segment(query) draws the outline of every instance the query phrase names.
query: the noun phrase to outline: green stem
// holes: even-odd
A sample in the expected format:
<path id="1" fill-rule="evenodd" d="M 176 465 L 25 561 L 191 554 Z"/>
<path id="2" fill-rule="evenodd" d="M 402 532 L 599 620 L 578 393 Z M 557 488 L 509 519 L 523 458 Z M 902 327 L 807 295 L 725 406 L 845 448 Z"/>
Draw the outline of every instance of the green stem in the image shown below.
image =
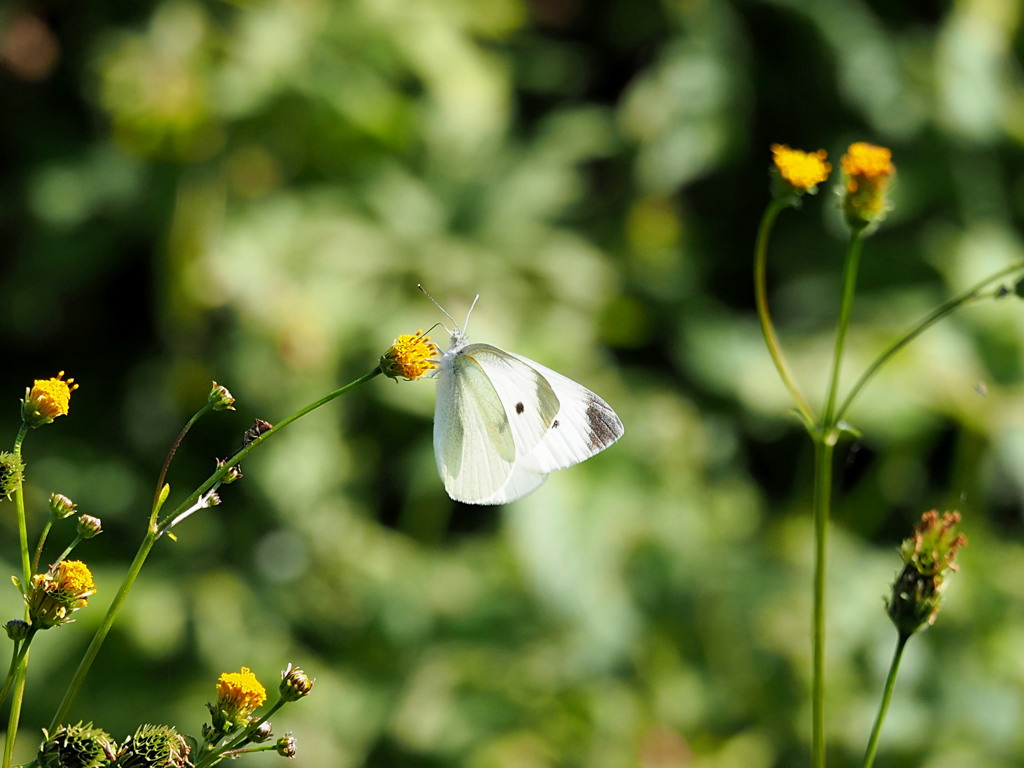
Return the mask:
<path id="1" fill-rule="evenodd" d="M 194 424 L 205 414 L 213 408 L 213 403 L 208 402 L 192 416 L 179 433 L 168 452 L 157 480 L 153 504 L 151 509 L 150 528 L 154 527 L 156 517 L 160 507 L 160 500 L 165 479 L 171 463 L 184 438 Z"/>
<path id="2" fill-rule="evenodd" d="M 27 653 L 33 637 L 36 631 L 36 627 L 30 627 L 27 632 L 25 638 L 19 643 L 15 644 L 12 654 L 12 659 L 2 690 L 0 690 L 0 704 L 4 703 L 16 676 L 16 672 L 23 659 Z"/>
<path id="3" fill-rule="evenodd" d="M 23 490 L 23 482 L 20 478 L 15 488 L 14 499 L 15 503 L 22 563 L 22 577 L 21 592 L 26 596 L 31 587 L 31 579 L 32 573 L 28 541 L 26 517 Z M 21 459 L 22 445 L 29 428 L 27 424 L 23 423 L 18 431 L 14 445 L 14 453 L 16 462 Z"/>
<path id="4" fill-rule="evenodd" d="M 773 225 L 779 214 L 789 204 L 787 201 L 773 200 L 766 210 L 759 227 L 755 248 L 754 281 L 756 307 L 763 335 L 769 352 L 781 379 L 789 392 L 804 423 L 809 428 L 814 422 L 811 409 L 786 361 L 776 334 L 768 307 L 766 281 L 767 245 Z"/>
<path id="5" fill-rule="evenodd" d="M 79 691 L 86 675 L 99 652 L 154 544 L 166 531 L 151 518 L 150 524 L 131 565 L 100 626 L 93 637 L 50 724 L 50 731 L 55 730 L 64 719 Z M 240 450 L 211 476 L 202 486 L 191 494 L 167 519 L 174 521 L 178 514 L 192 506 L 199 497 L 221 479 L 226 472 L 266 438 L 306 414 L 381 373 L 379 366 L 369 373 L 286 418 L 259 438 Z M 161 481 L 153 510 L 159 509 Z"/>
<path id="6" fill-rule="evenodd" d="M 979 300 L 990 296 L 982 293 L 990 284 L 1018 271 L 1024 270 L 1024 262 L 1019 262 L 989 276 L 971 288 L 947 301 L 934 310 L 903 336 L 890 345 L 865 371 L 850 390 L 836 413 L 836 421 L 842 419 L 858 394 L 888 360 L 934 324 L 970 301 Z"/>
<path id="7" fill-rule="evenodd" d="M 815 567 L 813 589 L 812 645 L 812 767 L 825 768 L 826 758 L 824 703 L 825 693 L 825 635 L 826 613 L 827 535 L 831 508 L 834 450 L 839 434 L 835 417 L 835 410 L 843 352 L 851 315 L 862 243 L 862 231 L 858 230 L 851 235 L 845 258 L 842 294 L 830 376 L 822 420 L 814 434 L 815 446 L 813 506 L 815 548 Z"/>
<path id="8" fill-rule="evenodd" d="M 873 765 L 881 729 L 892 697 L 902 655 L 910 635 L 900 633 L 886 681 L 878 713 L 868 743 L 863 764 L 864 768 L 869 768 Z"/>
<path id="9" fill-rule="evenodd" d="M 832 366 L 822 424 L 822 439 L 835 443 L 838 436 L 835 429 L 837 421 L 835 415 L 843 352 L 850 319 L 863 240 L 863 230 L 856 230 L 851 235 L 844 263 L 844 274 L 842 294 Z"/>
<path id="10" fill-rule="evenodd" d="M 247 725 L 242 732 L 222 748 L 204 754 L 196 764 L 194 768 L 208 768 L 220 762 L 223 758 L 243 745 L 257 729 L 284 705 L 285 701 L 279 698 L 277 702 L 263 715 L 257 720 Z"/>
<path id="11" fill-rule="evenodd" d="M 28 659 L 27 648 L 23 647 L 14 663 L 13 695 L 1 767 L 8 768 L 11 764 L 23 700 Z M 20 590 L 24 597 L 31 588 L 32 572 L 28 539 L 23 487 L 23 480 L 19 478 L 14 493 L 22 566 L 22 576 Z M 28 425 L 23 422 L 18 431 L 14 445 L 15 460 L 20 462 L 23 443 L 29 429 Z M 5 685 L 4 697 L 11 682 L 9 679 Z M 26 602 L 25 611 L 26 620 L 28 616 L 28 608 Z"/>
<path id="12" fill-rule="evenodd" d="M 171 512 L 164 519 L 157 527 L 161 534 L 168 530 L 167 524 L 176 520 L 181 513 L 193 506 L 202 495 L 222 481 L 224 476 L 247 455 L 274 434 L 298 419 L 356 387 L 374 378 L 381 373 L 381 369 L 377 367 L 363 376 L 338 389 L 280 421 L 254 440 L 244 446 L 228 459 L 200 486 L 185 499 Z"/>
<path id="13" fill-rule="evenodd" d="M 53 523 L 52 514 L 50 518 L 46 523 L 40 536 L 30 569 L 32 573 L 36 572 L 46 540 Z"/>
<path id="14" fill-rule="evenodd" d="M 68 687 L 62 700 L 50 723 L 49 729 L 52 733 L 63 721 L 79 691 L 86 675 L 99 652 L 145 561 L 158 537 L 152 529 L 148 529 L 131 565 L 101 624 L 94 635 Z"/>
<path id="15" fill-rule="evenodd" d="M 827 550 L 827 534 L 832 492 L 832 474 L 835 443 L 819 438 L 815 443 L 814 466 L 813 513 L 815 544 L 815 565 L 813 590 L 812 645 L 813 652 L 812 671 L 812 767 L 825 768 L 825 724 L 824 709 L 825 687 L 825 641 Z"/>
<path id="16" fill-rule="evenodd" d="M 18 664 L 15 672 L 14 689 L 11 708 L 9 715 L 7 731 L 2 762 L 2 768 L 8 768 L 11 764 L 23 700 L 27 673 L 28 659 L 28 653 L 26 650 L 21 656 L 21 660 Z"/>

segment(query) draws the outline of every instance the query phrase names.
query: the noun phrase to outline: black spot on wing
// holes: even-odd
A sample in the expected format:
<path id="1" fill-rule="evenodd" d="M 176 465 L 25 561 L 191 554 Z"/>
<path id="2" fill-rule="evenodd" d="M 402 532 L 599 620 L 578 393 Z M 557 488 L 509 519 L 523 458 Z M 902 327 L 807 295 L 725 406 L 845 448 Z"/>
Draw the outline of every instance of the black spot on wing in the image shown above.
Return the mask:
<path id="1" fill-rule="evenodd" d="M 612 444 L 623 434 L 623 427 L 621 421 L 608 405 L 598 398 L 594 397 L 587 403 L 586 416 L 588 426 L 589 446 L 595 453 Z"/>
<path id="2" fill-rule="evenodd" d="M 515 404 L 515 410 L 517 414 L 522 414 L 525 409 L 524 403 L 520 401 Z"/>
<path id="3" fill-rule="evenodd" d="M 559 422 L 556 418 L 552 423 L 551 428 L 554 429 L 559 427 Z"/>

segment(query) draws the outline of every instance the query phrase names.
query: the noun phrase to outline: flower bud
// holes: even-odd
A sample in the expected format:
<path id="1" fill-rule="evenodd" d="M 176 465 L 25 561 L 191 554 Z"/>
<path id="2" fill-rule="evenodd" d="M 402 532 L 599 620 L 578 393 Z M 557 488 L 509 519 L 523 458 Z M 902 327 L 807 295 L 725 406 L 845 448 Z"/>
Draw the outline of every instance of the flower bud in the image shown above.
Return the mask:
<path id="1" fill-rule="evenodd" d="M 249 737 L 252 742 L 259 743 L 265 742 L 273 736 L 271 721 L 263 721 L 257 728 L 253 730 Z"/>
<path id="2" fill-rule="evenodd" d="M 192 765 L 190 761 L 191 747 L 188 740 L 171 726 L 147 724 L 139 727 L 134 735 L 128 737 L 117 752 L 117 768 L 188 768 Z"/>
<path id="3" fill-rule="evenodd" d="M 861 230 L 882 220 L 888 211 L 887 191 L 896 169 L 891 161 L 891 149 L 862 142 L 851 144 L 847 153 L 841 159 L 842 168 L 846 178 L 842 206 L 848 225 L 855 230 Z"/>
<path id="4" fill-rule="evenodd" d="M 84 539 L 89 539 L 94 537 L 102 532 L 102 525 L 100 519 L 91 515 L 83 514 L 78 518 L 77 531 L 80 536 Z"/>
<path id="5" fill-rule="evenodd" d="M 287 668 L 282 673 L 282 681 L 279 687 L 279 694 L 282 700 L 289 702 L 295 701 L 309 694 L 315 681 L 308 677 L 302 669 L 288 664 Z"/>
<path id="6" fill-rule="evenodd" d="M 20 486 L 24 477 L 24 463 L 20 456 L 10 452 L 0 452 L 0 500 L 7 498 Z"/>
<path id="7" fill-rule="evenodd" d="M 289 758 L 294 758 L 297 752 L 296 745 L 296 740 L 293 734 L 290 732 L 279 738 L 276 744 L 277 751 L 281 756 Z"/>
<path id="8" fill-rule="evenodd" d="M 27 636 L 30 626 L 26 621 L 19 619 L 12 619 L 5 624 L 5 629 L 9 638 L 16 642 L 23 640 Z"/>
<path id="9" fill-rule="evenodd" d="M 43 734 L 44 738 L 35 759 L 41 768 L 97 768 L 107 765 L 115 759 L 115 743 L 108 733 L 101 729 L 93 727 L 92 723 L 86 724 L 79 723 L 74 726 L 60 726 L 51 737 L 44 728 Z"/>
<path id="10" fill-rule="evenodd" d="M 208 401 L 212 406 L 214 410 L 223 410 L 227 409 L 234 410 L 233 406 L 235 399 L 227 388 L 214 381 L 208 397 Z"/>
<path id="11" fill-rule="evenodd" d="M 49 510 L 54 520 L 64 519 L 75 513 L 77 509 L 77 505 L 69 498 L 62 494 L 54 493 L 50 495 L 49 504 Z"/>
<path id="12" fill-rule="evenodd" d="M 923 627 L 933 623 L 940 608 L 941 594 L 945 586 L 946 574 L 957 569 L 955 560 L 958 550 L 967 543 L 966 537 L 956 530 L 961 518 L 958 512 L 945 512 L 940 519 L 936 510 L 925 512 L 912 537 L 905 540 L 900 549 L 905 564 L 893 586 L 891 599 L 887 603 L 888 615 L 901 634 L 908 637 Z"/>

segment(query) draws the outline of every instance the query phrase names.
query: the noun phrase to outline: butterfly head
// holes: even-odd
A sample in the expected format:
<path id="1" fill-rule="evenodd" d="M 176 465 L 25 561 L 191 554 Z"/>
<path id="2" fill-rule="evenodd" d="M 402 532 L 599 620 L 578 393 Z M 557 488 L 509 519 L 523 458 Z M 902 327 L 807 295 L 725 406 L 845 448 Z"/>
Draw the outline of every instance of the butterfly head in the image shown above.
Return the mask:
<path id="1" fill-rule="evenodd" d="M 460 327 L 454 319 L 425 289 L 422 284 L 418 284 L 418 288 L 426 295 L 452 324 L 450 328 L 442 324 L 450 338 L 449 348 L 443 353 L 443 357 L 449 358 L 455 355 L 468 344 L 468 337 L 466 331 L 468 327 L 469 318 L 479 298 L 479 294 L 476 295 L 467 313 L 465 323 Z"/>

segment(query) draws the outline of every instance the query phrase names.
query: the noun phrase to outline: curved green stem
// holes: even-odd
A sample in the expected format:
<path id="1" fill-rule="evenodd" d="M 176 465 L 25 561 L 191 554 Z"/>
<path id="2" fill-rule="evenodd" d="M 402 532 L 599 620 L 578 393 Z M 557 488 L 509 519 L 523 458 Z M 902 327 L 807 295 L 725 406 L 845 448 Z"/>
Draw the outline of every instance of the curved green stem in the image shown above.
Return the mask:
<path id="1" fill-rule="evenodd" d="M 879 709 L 868 743 L 863 764 L 864 768 L 869 768 L 873 765 L 881 729 L 885 717 L 891 700 L 902 655 L 910 635 L 900 633 L 886 681 Z"/>
<path id="2" fill-rule="evenodd" d="M 754 281 L 756 307 L 763 335 L 768 349 L 779 375 L 790 394 L 804 423 L 809 429 L 814 422 L 811 409 L 786 361 L 776 334 L 768 307 L 766 281 L 767 245 L 773 225 L 779 214 L 789 204 L 787 201 L 773 200 L 766 210 L 759 227 L 755 248 Z"/>
<path id="3" fill-rule="evenodd" d="M 992 283 L 1018 271 L 1024 270 L 1024 262 L 1019 262 L 989 276 L 971 288 L 945 302 L 934 310 L 910 330 L 886 349 L 864 372 L 853 386 L 836 412 L 836 421 L 842 419 L 859 393 L 885 363 L 914 339 L 937 322 L 969 302 L 987 297 L 981 292 Z"/>
<path id="4" fill-rule="evenodd" d="M 179 518 L 180 514 L 194 505 L 201 496 L 223 480 L 224 476 L 247 455 L 271 436 L 298 419 L 356 387 L 374 378 L 382 372 L 379 366 L 367 374 L 332 392 L 277 423 L 257 438 L 244 446 L 228 459 L 202 484 L 169 513 L 157 527 L 162 533 L 167 531 L 166 524 Z"/>
<path id="5" fill-rule="evenodd" d="M 151 509 L 150 528 L 154 526 L 157 514 L 161 505 L 161 496 L 166 476 L 173 458 L 187 433 L 196 422 L 213 408 L 213 403 L 208 402 L 191 417 L 179 433 L 168 452 L 157 480 L 153 504 Z"/>
<path id="6" fill-rule="evenodd" d="M 40 535 L 34 556 L 32 560 L 30 569 L 32 573 L 36 572 L 49 532 L 53 524 L 52 514 L 50 518 L 46 523 Z"/>

